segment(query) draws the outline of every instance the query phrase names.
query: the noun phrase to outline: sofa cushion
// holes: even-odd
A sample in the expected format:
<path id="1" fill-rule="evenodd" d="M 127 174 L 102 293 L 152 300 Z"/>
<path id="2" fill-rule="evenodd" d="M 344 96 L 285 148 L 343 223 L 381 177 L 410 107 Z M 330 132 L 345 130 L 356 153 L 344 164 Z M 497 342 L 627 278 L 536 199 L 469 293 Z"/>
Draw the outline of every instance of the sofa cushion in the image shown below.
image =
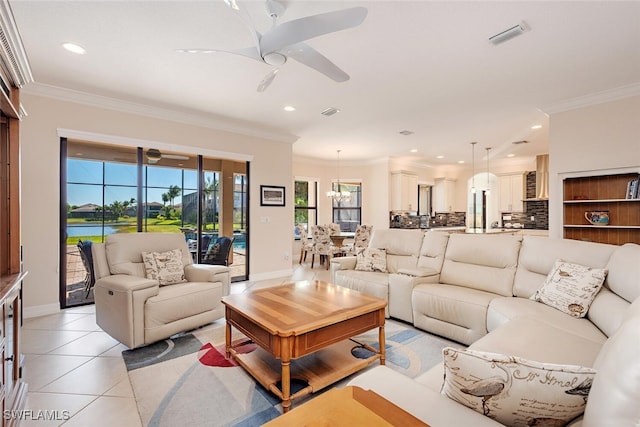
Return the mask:
<path id="1" fill-rule="evenodd" d="M 544 303 L 574 317 L 585 317 L 592 302 L 602 286 L 607 273 L 606 269 L 594 268 L 561 260 L 557 260 L 542 286 L 530 299 Z"/>
<path id="2" fill-rule="evenodd" d="M 442 390 L 442 394 L 501 423 L 511 426 L 532 426 L 543 420 L 562 420 L 563 424 L 550 425 L 563 425 L 583 413 L 586 403 L 586 398 L 595 375 L 594 369 L 571 365 L 546 364 L 512 356 L 468 350 L 463 351 L 447 347 L 443 350 L 445 369 L 445 378 Z"/>
<path id="3" fill-rule="evenodd" d="M 574 318 L 552 307 L 528 299 L 515 297 L 500 297 L 492 300 L 489 305 L 487 316 L 487 329 L 490 332 L 515 319 L 523 317 L 535 319 L 538 322 L 551 325 L 559 329 L 564 330 L 571 334 L 586 338 L 595 342 L 602 343 L 606 340 L 607 335 L 586 318 Z"/>
<path id="4" fill-rule="evenodd" d="M 584 334 L 589 328 L 590 322 L 586 319 L 576 319 L 565 315 L 554 309 L 546 307 L 550 310 L 556 312 L 574 326 L 562 324 L 552 324 L 543 320 L 539 317 L 518 317 L 501 326 L 473 343 L 470 348 L 474 350 L 485 351 L 507 354 L 541 362 L 557 363 L 593 367 L 600 350 L 607 337 L 591 324 L 591 334 L 587 336 L 576 334 L 576 329 Z"/>
<path id="5" fill-rule="evenodd" d="M 184 266 L 182 262 L 182 252 L 179 248 L 174 250 L 162 252 L 143 252 L 142 257 L 145 269 L 147 279 L 157 280 L 160 286 L 170 285 L 178 283 L 186 282 L 184 271 Z"/>
<path id="6" fill-rule="evenodd" d="M 356 258 L 356 265 L 355 270 L 360 271 L 367 271 L 387 273 L 386 262 L 386 250 L 384 249 L 365 248 L 357 253 Z"/>
<path id="7" fill-rule="evenodd" d="M 387 271 L 391 273 L 397 273 L 400 268 L 416 268 L 417 262 L 424 235 L 423 231 L 417 230 L 385 229 L 375 229 L 372 234 L 369 244 L 369 248 L 380 249 L 385 249 L 387 256 Z"/>
<path id="8" fill-rule="evenodd" d="M 487 308 L 490 302 L 496 295 L 488 292 L 457 286 L 442 284 L 420 284 L 414 288 L 412 295 L 412 301 L 414 325 L 421 329 L 450 338 L 465 344 L 470 344 L 487 333 L 486 324 Z"/>
<path id="9" fill-rule="evenodd" d="M 420 255 L 417 266 L 420 268 L 432 269 L 441 272 L 442 264 L 444 260 L 444 256 L 449 238 L 449 233 L 436 231 L 433 230 L 425 233 L 422 245 L 420 251 Z"/>
<path id="10" fill-rule="evenodd" d="M 595 268 L 604 268 L 613 252 L 619 247 L 615 245 L 604 244 L 567 239 L 553 238 L 537 236 L 524 236 L 519 255 L 518 264 L 513 285 L 513 295 L 518 297 L 529 298 L 539 289 L 557 259 L 563 259 L 567 261 Z"/>
<path id="11" fill-rule="evenodd" d="M 184 234 L 180 233 L 158 233 L 146 232 L 144 233 L 119 233 L 108 235 L 105 241 L 105 251 L 111 275 L 124 274 L 142 277 L 146 276 L 144 265 L 142 261 L 142 252 L 160 252 L 172 250 L 178 248 L 182 250 L 182 261 L 183 265 L 190 265 L 192 261 Z"/>
<path id="12" fill-rule="evenodd" d="M 640 299 L 636 299 L 619 330 L 609 338 L 602 348 L 595 362 L 594 366 L 598 373 L 594 379 L 583 421 L 583 427 L 599 427 L 636 426 L 640 425 L 640 412 L 638 405 L 640 398 Z"/>
<path id="13" fill-rule="evenodd" d="M 516 269 L 521 236 L 499 235 L 452 234 L 449 238 L 441 273 L 440 282 L 490 292 L 504 296 L 511 296 L 514 276 Z"/>
<path id="14" fill-rule="evenodd" d="M 161 286 L 158 294 L 147 299 L 144 306 L 145 316 L 145 329 L 151 329 L 202 313 L 216 309 L 220 305 L 220 301 L 223 295 L 223 284 L 220 282 L 186 282 L 171 286 Z"/>

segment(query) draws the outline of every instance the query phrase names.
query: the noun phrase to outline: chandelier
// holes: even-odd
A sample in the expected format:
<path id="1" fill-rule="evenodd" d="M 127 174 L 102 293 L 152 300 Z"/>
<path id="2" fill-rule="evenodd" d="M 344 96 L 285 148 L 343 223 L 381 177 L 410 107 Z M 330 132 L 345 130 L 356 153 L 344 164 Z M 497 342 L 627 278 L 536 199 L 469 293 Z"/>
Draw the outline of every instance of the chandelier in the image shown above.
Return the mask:
<path id="1" fill-rule="evenodd" d="M 334 202 L 346 201 L 350 199 L 350 191 L 341 191 L 340 176 L 340 151 L 342 150 L 337 150 L 337 162 L 338 168 L 337 191 L 330 190 L 326 193 L 328 197 L 332 198 Z"/>

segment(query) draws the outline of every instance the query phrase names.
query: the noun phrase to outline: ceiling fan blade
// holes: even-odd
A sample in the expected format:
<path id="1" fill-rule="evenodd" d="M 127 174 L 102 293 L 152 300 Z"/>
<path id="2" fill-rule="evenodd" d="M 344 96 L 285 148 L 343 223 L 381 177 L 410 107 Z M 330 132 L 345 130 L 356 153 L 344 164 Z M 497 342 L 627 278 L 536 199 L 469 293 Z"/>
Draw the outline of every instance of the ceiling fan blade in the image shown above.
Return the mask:
<path id="1" fill-rule="evenodd" d="M 257 88 L 257 92 L 263 92 L 270 86 L 279 70 L 278 68 L 274 68 L 266 75 L 265 76 L 259 84 Z"/>
<path id="2" fill-rule="evenodd" d="M 316 50 L 304 43 L 298 43 L 284 50 L 287 56 L 325 75 L 336 82 L 343 82 L 349 80 L 350 76 L 338 67 L 331 61 Z"/>
<path id="3" fill-rule="evenodd" d="M 362 7 L 356 7 L 314 15 L 285 22 L 274 27 L 267 31 L 260 39 L 260 51 L 263 56 L 268 53 L 275 52 L 288 46 L 326 34 L 351 28 L 360 25 L 366 17 L 368 12 L 366 8 Z"/>
<path id="4" fill-rule="evenodd" d="M 258 47 L 249 47 L 245 48 L 231 50 L 226 50 L 207 48 L 196 48 L 176 49 L 176 52 L 182 53 L 197 54 L 222 53 L 229 53 L 243 56 L 260 61 L 260 62 L 264 62 L 258 51 Z"/>
<path id="5" fill-rule="evenodd" d="M 164 154 L 162 154 L 162 158 L 177 160 L 189 160 L 190 158 L 190 157 L 182 155 Z"/>

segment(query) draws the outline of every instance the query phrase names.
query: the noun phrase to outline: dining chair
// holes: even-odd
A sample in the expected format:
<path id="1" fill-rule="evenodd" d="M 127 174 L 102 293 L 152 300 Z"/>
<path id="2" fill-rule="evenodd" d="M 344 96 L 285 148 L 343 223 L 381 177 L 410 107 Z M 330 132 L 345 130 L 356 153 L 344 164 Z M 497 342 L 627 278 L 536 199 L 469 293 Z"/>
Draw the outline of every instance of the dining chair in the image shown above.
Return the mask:
<path id="1" fill-rule="evenodd" d="M 202 263 L 204 264 L 221 265 L 228 266 L 229 255 L 231 251 L 233 244 L 234 238 L 233 238 L 223 236 L 218 238 L 214 243 L 210 245 L 205 256 L 203 258 Z"/>
<path id="2" fill-rule="evenodd" d="M 316 253 L 319 257 L 322 264 L 323 259 L 326 263 L 326 269 L 329 269 L 330 260 L 331 256 L 341 251 L 341 249 L 336 247 L 332 242 L 330 237 L 331 235 L 331 229 L 327 226 L 313 226 L 312 228 L 313 242 L 311 268 L 313 268 Z"/>
<path id="3" fill-rule="evenodd" d="M 79 240 L 77 245 L 81 258 L 84 267 L 86 271 L 85 280 L 84 278 L 85 288 L 84 287 L 85 294 L 85 298 L 89 297 L 90 292 L 93 287 L 95 283 L 95 276 L 93 264 L 92 247 L 92 240 Z"/>
<path id="4" fill-rule="evenodd" d="M 367 247 L 372 234 L 373 226 L 371 225 L 359 225 L 356 229 L 354 236 L 354 240 L 352 244 L 348 244 L 343 246 L 343 251 L 348 255 L 355 255 L 363 249 Z"/>
<path id="5" fill-rule="evenodd" d="M 341 231 L 340 224 L 335 223 L 332 223 L 325 225 L 330 228 L 330 234 L 339 234 Z"/>
<path id="6" fill-rule="evenodd" d="M 298 231 L 300 238 L 301 247 L 299 263 L 300 265 L 304 261 L 306 262 L 307 253 L 313 250 L 313 242 L 309 241 L 307 231 L 303 224 L 298 224 L 296 227 Z"/>

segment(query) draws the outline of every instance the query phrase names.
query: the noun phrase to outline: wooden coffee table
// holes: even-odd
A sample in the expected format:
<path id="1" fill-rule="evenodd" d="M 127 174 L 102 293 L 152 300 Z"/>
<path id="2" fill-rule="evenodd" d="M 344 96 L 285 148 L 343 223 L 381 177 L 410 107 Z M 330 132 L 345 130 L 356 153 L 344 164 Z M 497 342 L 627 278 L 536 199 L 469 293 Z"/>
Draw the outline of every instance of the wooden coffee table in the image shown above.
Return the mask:
<path id="1" fill-rule="evenodd" d="M 292 400 L 317 391 L 367 366 L 378 359 L 383 366 L 385 362 L 385 339 L 384 330 L 386 301 L 339 286 L 320 281 L 303 281 L 223 297 L 222 301 L 225 306 L 226 322 L 226 357 L 232 357 L 262 385 L 281 399 L 284 413 L 289 410 Z M 234 350 L 239 344 L 232 345 L 232 326 L 260 346 L 257 350 L 245 355 Z M 350 338 L 378 327 L 379 349 L 349 340 Z M 373 354 L 365 359 L 354 357 L 350 351 L 355 347 L 364 347 Z M 302 380 L 308 385 L 291 395 L 291 379 Z"/>

